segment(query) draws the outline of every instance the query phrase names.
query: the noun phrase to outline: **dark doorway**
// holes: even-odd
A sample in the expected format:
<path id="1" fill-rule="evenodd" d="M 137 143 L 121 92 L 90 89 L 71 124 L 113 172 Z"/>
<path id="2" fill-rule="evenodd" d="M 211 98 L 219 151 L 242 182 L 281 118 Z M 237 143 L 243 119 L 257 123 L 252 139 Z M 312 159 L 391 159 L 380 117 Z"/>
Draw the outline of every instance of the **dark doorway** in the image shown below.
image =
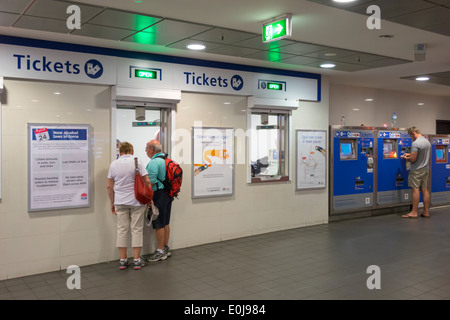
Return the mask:
<path id="1" fill-rule="evenodd" d="M 436 120 L 436 134 L 450 134 L 450 120 Z"/>

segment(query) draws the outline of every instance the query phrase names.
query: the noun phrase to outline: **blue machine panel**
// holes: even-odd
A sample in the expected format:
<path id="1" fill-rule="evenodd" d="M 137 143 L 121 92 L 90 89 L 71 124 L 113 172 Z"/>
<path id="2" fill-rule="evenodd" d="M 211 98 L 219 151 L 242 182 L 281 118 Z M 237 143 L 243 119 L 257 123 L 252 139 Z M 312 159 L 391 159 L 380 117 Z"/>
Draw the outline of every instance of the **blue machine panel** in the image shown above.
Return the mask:
<path id="1" fill-rule="evenodd" d="M 431 164 L 431 205 L 441 205 L 450 203 L 450 170 L 449 153 L 450 137 L 436 136 L 431 136 L 430 138 L 432 147 Z"/>
<path id="2" fill-rule="evenodd" d="M 372 130 L 347 129 L 344 127 L 341 129 L 335 130 L 333 135 L 333 210 L 335 211 L 372 208 L 373 204 L 373 192 L 374 176 L 373 162 L 374 140 L 374 134 Z"/>
<path id="3" fill-rule="evenodd" d="M 411 152 L 412 140 L 406 131 L 400 131 L 382 130 L 378 132 L 377 149 L 377 205 L 385 205 L 406 204 L 411 201 L 410 189 L 408 186 L 408 180 L 407 161 L 400 158 L 403 154 Z"/>

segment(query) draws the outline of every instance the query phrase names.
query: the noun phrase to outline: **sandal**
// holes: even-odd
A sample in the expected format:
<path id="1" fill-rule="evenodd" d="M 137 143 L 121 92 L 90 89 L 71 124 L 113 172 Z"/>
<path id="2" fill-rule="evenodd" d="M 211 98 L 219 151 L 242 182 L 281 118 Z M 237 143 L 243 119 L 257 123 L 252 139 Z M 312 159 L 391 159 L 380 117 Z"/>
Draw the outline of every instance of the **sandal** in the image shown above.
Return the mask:
<path id="1" fill-rule="evenodd" d="M 413 215 L 407 214 L 401 216 L 402 218 L 417 219 L 418 217 Z"/>
<path id="2" fill-rule="evenodd" d="M 420 213 L 420 217 L 426 218 L 430 218 L 430 216 L 428 215 L 426 215 L 422 213 L 421 215 Z"/>

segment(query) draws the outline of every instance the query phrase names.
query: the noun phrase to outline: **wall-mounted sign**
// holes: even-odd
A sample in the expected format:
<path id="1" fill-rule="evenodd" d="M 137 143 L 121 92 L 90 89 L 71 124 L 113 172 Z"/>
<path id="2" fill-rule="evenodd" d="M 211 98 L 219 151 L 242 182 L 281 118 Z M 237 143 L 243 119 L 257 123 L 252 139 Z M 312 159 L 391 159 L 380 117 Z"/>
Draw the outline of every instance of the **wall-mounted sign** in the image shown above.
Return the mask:
<path id="1" fill-rule="evenodd" d="M 297 145 L 296 152 L 296 163 L 297 169 L 296 190 L 326 188 L 327 147 L 327 134 L 326 130 L 296 130 L 296 141 Z"/>
<path id="2" fill-rule="evenodd" d="M 89 125 L 67 124 L 28 124 L 28 179 L 29 193 L 28 206 L 29 212 L 34 211 L 89 207 L 91 195 L 90 190 L 90 170 Z"/>
<path id="3" fill-rule="evenodd" d="M 147 70 L 135 69 L 135 77 L 138 78 L 152 79 L 156 79 L 157 77 L 157 72 L 155 71 Z"/>
<path id="4" fill-rule="evenodd" d="M 290 14 L 286 14 L 286 15 L 269 20 L 263 23 L 262 39 L 264 43 L 278 40 L 292 36 L 292 17 Z"/>
<path id="5" fill-rule="evenodd" d="M 193 142 L 193 162 L 194 166 L 192 182 L 192 198 L 214 197 L 221 196 L 229 196 L 233 195 L 234 167 L 234 129 L 228 128 L 194 127 L 192 136 Z"/>

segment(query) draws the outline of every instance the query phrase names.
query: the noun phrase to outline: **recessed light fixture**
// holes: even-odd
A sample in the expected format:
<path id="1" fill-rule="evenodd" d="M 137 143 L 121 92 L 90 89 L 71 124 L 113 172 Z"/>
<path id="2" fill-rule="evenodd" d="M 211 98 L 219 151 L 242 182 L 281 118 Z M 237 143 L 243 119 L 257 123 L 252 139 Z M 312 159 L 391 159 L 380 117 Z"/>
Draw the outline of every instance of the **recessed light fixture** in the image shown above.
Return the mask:
<path id="1" fill-rule="evenodd" d="M 364 100 L 367 102 L 371 102 L 375 99 L 371 98 L 368 98 Z"/>
<path id="2" fill-rule="evenodd" d="M 359 111 L 361 109 L 357 108 L 353 108 L 353 111 Z"/>
<path id="3" fill-rule="evenodd" d="M 335 56 L 338 54 L 334 53 L 330 52 L 331 53 L 325 53 L 324 56 L 331 57 L 331 56 Z"/>
<path id="4" fill-rule="evenodd" d="M 425 104 L 422 102 L 417 103 L 418 106 L 423 106 Z"/>
<path id="5" fill-rule="evenodd" d="M 60 95 L 62 93 L 58 92 L 54 92 L 55 95 Z"/>
<path id="6" fill-rule="evenodd" d="M 323 63 L 325 64 L 321 64 L 320 67 L 323 68 L 334 68 L 335 66 L 335 64 L 329 63 Z"/>
<path id="7" fill-rule="evenodd" d="M 200 44 L 190 44 L 186 47 L 191 50 L 195 50 L 199 51 L 200 50 L 204 50 L 206 47 L 204 45 Z"/>
<path id="8" fill-rule="evenodd" d="M 421 77 L 416 77 L 416 79 L 414 80 L 419 81 L 428 81 L 430 78 L 426 76 L 419 76 Z"/>
<path id="9" fill-rule="evenodd" d="M 355 1 L 356 0 L 333 0 L 334 2 L 343 3 L 347 3 Z"/>

